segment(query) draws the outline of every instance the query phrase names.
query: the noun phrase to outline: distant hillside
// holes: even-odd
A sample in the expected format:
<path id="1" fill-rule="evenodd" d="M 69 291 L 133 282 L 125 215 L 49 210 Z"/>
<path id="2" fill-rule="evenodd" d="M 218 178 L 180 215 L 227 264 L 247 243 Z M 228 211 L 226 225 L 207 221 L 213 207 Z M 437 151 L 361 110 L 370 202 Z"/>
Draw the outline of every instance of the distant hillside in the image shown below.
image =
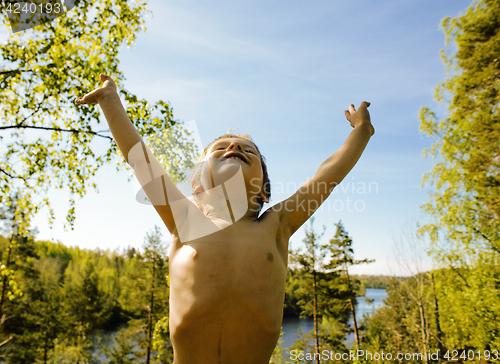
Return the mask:
<path id="1" fill-rule="evenodd" d="M 391 276 L 379 275 L 356 275 L 355 277 L 360 280 L 362 286 L 363 284 L 365 288 L 371 288 L 386 289 L 389 285 L 390 280 L 395 278 Z M 398 277 L 399 280 L 402 277 Z"/>

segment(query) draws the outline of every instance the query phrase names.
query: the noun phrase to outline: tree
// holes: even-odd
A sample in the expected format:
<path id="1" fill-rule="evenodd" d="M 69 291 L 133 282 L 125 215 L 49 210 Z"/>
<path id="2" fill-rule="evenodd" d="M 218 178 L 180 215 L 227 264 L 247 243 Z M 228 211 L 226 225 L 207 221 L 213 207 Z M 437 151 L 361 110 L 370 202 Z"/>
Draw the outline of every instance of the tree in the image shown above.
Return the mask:
<path id="1" fill-rule="evenodd" d="M 385 305 L 377 309 L 373 314 L 365 316 L 363 320 L 364 331 L 361 340 L 361 349 L 374 352 L 406 353 L 411 352 L 421 352 L 416 344 L 419 337 L 419 332 L 413 329 L 416 315 L 418 312 L 413 304 L 411 299 L 408 295 L 408 288 L 403 286 L 409 284 L 409 279 L 402 282 L 394 278 L 390 283 L 386 290 L 388 296 L 384 301 Z M 393 360 L 380 361 L 386 363 L 394 362 Z"/>
<path id="2" fill-rule="evenodd" d="M 315 232 L 313 228 L 314 218 L 311 218 L 310 228 L 306 228 L 306 236 L 303 240 L 306 248 L 305 252 L 297 255 L 295 259 L 300 265 L 306 275 L 311 278 L 310 287 L 302 287 L 303 293 L 303 297 L 299 303 L 303 308 L 302 314 L 312 314 L 314 322 L 314 335 L 316 362 L 319 364 L 319 334 L 318 323 L 319 319 L 318 304 L 318 270 L 321 270 L 323 266 L 323 260 L 325 256 L 325 248 L 319 243 L 319 239 L 324 235 L 325 226 L 323 232 L 319 234 Z M 311 300 L 312 298 L 312 307 L 310 307 Z"/>
<path id="3" fill-rule="evenodd" d="M 453 18 L 448 17 L 442 23 L 446 36 L 446 47 L 441 53 L 450 77 L 437 85 L 435 99 L 447 106 L 447 116 L 439 120 L 427 106 L 420 110 L 421 132 L 436 139 L 432 147 L 424 152 L 436 159 L 433 169 L 424 176 L 424 183 L 429 183 L 434 189 L 423 209 L 431 216 L 431 221 L 421 226 L 420 233 L 429 235 L 432 243 L 431 252 L 438 262 L 447 267 L 445 284 L 436 280 L 436 295 L 446 292 L 450 295 L 440 301 L 439 308 L 442 313 L 455 313 L 452 317 L 440 314 L 440 329 L 445 334 L 443 340 L 446 347 L 468 347 L 472 349 L 499 348 L 498 325 L 491 324 L 500 320 L 500 295 L 498 289 L 500 282 L 500 173 L 500 116 L 499 112 L 500 84 L 500 2 L 493 0 L 474 1 L 464 15 Z"/>
<path id="4" fill-rule="evenodd" d="M 31 236 L 34 232 L 26 228 L 24 217 L 27 215 L 26 210 L 23 206 L 18 203 L 19 199 L 19 193 L 14 193 L 7 197 L 8 204 L 0 209 L 0 219 L 3 223 L 3 230 L 7 232 L 8 237 L 7 242 L 3 251 L 0 268 L 1 285 L 0 300 L 0 327 L 1 329 L 7 319 L 6 313 L 9 311 L 8 302 L 20 297 L 24 294 L 23 293 L 16 278 L 16 269 L 24 263 L 22 260 L 34 256 L 32 246 Z M 8 343 L 13 337 L 10 333 L 7 338 L 3 339 L 0 343 L 0 348 Z"/>
<path id="5" fill-rule="evenodd" d="M 295 281 L 293 285 L 295 291 L 295 295 L 298 299 L 297 303 L 301 310 L 301 317 L 314 317 L 314 331 L 310 334 L 306 334 L 294 343 L 293 349 L 305 351 L 310 348 L 309 342 L 314 339 L 314 356 L 318 364 L 320 357 L 320 352 L 326 349 L 340 352 L 346 349 L 343 342 L 347 333 L 347 324 L 349 311 L 346 307 L 346 303 L 351 294 L 344 282 L 339 271 L 332 268 L 325 260 L 328 250 L 328 245 L 320 243 L 320 239 L 324 235 L 324 231 L 319 234 L 313 228 L 314 219 L 311 219 L 310 227 L 306 229 L 306 236 L 303 240 L 305 247 L 305 252 L 293 252 L 290 258 L 291 262 L 297 265 L 298 271 L 290 277 Z"/>
<path id="6" fill-rule="evenodd" d="M 67 223 L 72 226 L 75 214 L 75 196 L 84 196 L 89 187 L 97 188 L 92 178 L 100 167 L 111 162 L 118 153 L 116 145 L 106 127 L 102 127 L 98 107 L 74 105 L 74 99 L 99 86 L 98 74 L 106 73 L 113 77 L 127 106 L 127 112 L 141 135 L 150 136 L 175 125 L 170 105 L 162 101 L 151 104 L 123 88 L 125 77 L 119 69 L 119 52 L 123 45 L 132 46 L 138 31 L 145 30 L 146 1 L 108 0 L 76 0 L 75 8 L 54 20 L 40 25 L 29 31 L 12 34 L 5 44 L 0 45 L 1 64 L 0 71 L 0 141 L 6 151 L 0 158 L 0 203 L 5 203 L 4 197 L 17 187 L 24 191 L 19 204 L 29 207 L 29 218 L 45 205 L 49 210 L 49 223 L 53 222 L 53 212 L 48 198 L 41 198 L 51 188 L 68 188 L 70 193 Z M 6 22 L 7 10 L 3 1 L 0 6 L 4 22 Z M 118 169 L 126 165 L 121 157 L 116 165 Z M 171 162 L 165 161 L 175 167 L 175 161 Z"/>
<path id="7" fill-rule="evenodd" d="M 14 278 L 24 295 L 3 302 L 4 306 L 2 307 L 4 314 L 7 314 L 7 318 L 2 326 L 2 333 L 13 338 L 8 344 L 1 348 L 2 355 L 8 356 L 9 362 L 13 363 L 20 362 L 33 362 L 40 357 L 37 348 L 42 346 L 43 339 L 37 327 L 40 323 L 35 319 L 40 313 L 41 306 L 37 304 L 41 300 L 43 293 L 43 289 L 39 283 L 39 279 L 40 273 L 35 265 L 36 262 L 39 257 L 33 239 L 29 237 L 14 236 L 7 248 L 8 249 L 7 256 L 11 259 L 10 268 L 14 273 Z"/>
<path id="8" fill-rule="evenodd" d="M 434 252 L 453 261 L 461 260 L 459 251 L 472 256 L 481 255 L 480 251 L 485 249 L 492 253 L 500 254 L 500 117 L 498 110 L 500 95 L 500 41 L 498 35 L 500 31 L 500 2 L 493 0 L 482 0 L 471 5 L 466 14 L 455 18 L 446 18 L 442 23 L 446 36 L 446 48 L 440 53 L 450 75 L 448 79 L 437 85 L 435 97 L 436 101 L 447 103 L 447 116 L 439 121 L 434 112 L 424 106 L 420 111 L 421 131 L 428 136 L 436 138 L 436 142 L 424 153 L 438 159 L 431 172 L 424 175 L 424 181 L 435 187 L 435 191 L 430 194 L 429 202 L 422 207 L 433 217 L 434 221 L 422 227 L 422 232 L 428 233 L 436 246 L 441 233 L 444 240 L 454 248 L 454 252 L 443 249 Z"/>
<path id="9" fill-rule="evenodd" d="M 102 291 L 99 278 L 95 268 L 94 263 L 91 258 L 87 258 L 82 267 L 81 271 L 75 269 L 75 276 L 79 276 L 72 282 L 67 280 L 67 296 L 66 300 L 69 305 L 69 310 L 71 313 L 75 327 L 75 331 L 85 336 L 92 333 L 109 319 L 110 313 L 110 303 L 106 293 Z"/>
<path id="10" fill-rule="evenodd" d="M 168 291 L 166 277 L 168 269 L 166 262 L 166 252 L 161 240 L 162 235 L 159 228 L 155 226 L 154 231 L 147 234 L 144 246 L 145 254 L 145 259 L 149 266 L 150 270 L 150 278 L 148 314 L 147 333 L 147 345 L 146 364 L 150 363 L 152 344 L 152 336 L 155 325 L 158 320 L 156 317 L 162 314 L 165 316 L 168 305 L 168 293 L 164 292 L 160 297 L 163 298 L 163 302 L 154 302 L 159 300 L 157 291 L 160 290 Z M 158 308 L 159 313 L 154 309 Z"/>
<path id="11" fill-rule="evenodd" d="M 168 270 L 168 262 L 160 230 L 156 225 L 154 230 L 146 235 L 143 247 L 143 252 L 139 253 L 131 249 L 126 252 L 128 259 L 120 278 L 120 294 L 119 303 L 129 318 L 128 327 L 121 337 L 122 344 L 118 341 L 115 349 L 116 353 L 107 357 L 116 360 L 118 352 L 123 352 L 123 337 L 134 337 L 134 346 L 139 345 L 144 351 L 134 350 L 133 355 L 144 358 L 146 362 L 153 362 L 164 363 L 173 353 L 168 334 L 168 304 L 169 290 L 167 274 Z"/>
<path id="12" fill-rule="evenodd" d="M 434 300 L 430 296 L 431 291 L 429 288 L 431 285 L 428 278 L 433 276 L 431 272 L 426 272 L 424 265 L 428 247 L 424 244 L 423 239 L 419 238 L 412 225 L 406 223 L 400 236 L 394 238 L 393 252 L 399 269 L 399 276 L 405 276 L 410 275 L 412 279 L 404 283 L 401 278 L 397 278 L 400 282 L 400 288 L 405 290 L 412 303 L 418 307 L 414 315 L 416 318 L 412 323 L 412 327 L 408 328 L 409 332 L 414 330 L 420 334 L 413 339 L 421 352 L 428 352 L 429 343 L 431 338 L 430 319 L 429 315 L 432 311 L 435 317 L 439 316 L 439 312 L 435 310 L 438 305 L 434 285 L 432 290 Z M 422 362 L 427 363 L 427 357 L 424 357 Z M 431 300 L 433 301 L 435 307 L 431 308 Z M 439 321 L 436 327 L 440 329 Z M 441 335 L 438 332 L 436 337 Z"/>
<path id="13" fill-rule="evenodd" d="M 283 337 L 283 331 L 280 331 L 280 336 L 272 355 L 270 359 L 269 364 L 292 364 L 292 362 L 286 359 L 284 355 L 283 354 L 284 349 L 283 344 L 283 340 L 282 335 Z"/>
<path id="14" fill-rule="evenodd" d="M 170 341 L 169 330 L 169 316 L 165 316 L 156 322 L 153 338 L 153 348 L 158 354 L 156 358 L 158 363 L 165 364 L 169 364 L 173 362 L 173 349 L 172 345 Z"/>
<path id="15" fill-rule="evenodd" d="M 8 343 L 0 348 L 0 361 L 8 363 L 83 363 L 100 362 L 103 353 L 112 362 L 120 363 L 146 361 L 148 345 L 150 349 L 150 363 L 171 363 L 173 359 L 172 347 L 168 336 L 168 293 L 167 262 L 162 248 L 159 232 L 148 234 L 152 241 L 146 238 L 145 251 L 140 254 L 130 252 L 91 251 L 49 242 L 17 237 L 15 249 L 11 250 L 13 278 L 23 292 L 23 296 L 5 300 L 4 312 L 8 318 L 0 330 L 2 338 L 13 337 Z M 0 254 L 6 258 L 10 239 L 0 237 Z M 127 328 L 122 330 L 111 340 L 100 341 L 100 337 L 110 337 L 124 324 L 128 324 Z M 154 334 L 150 333 L 153 326 Z"/>
<path id="16" fill-rule="evenodd" d="M 136 345 L 135 340 L 135 335 L 129 330 L 125 329 L 121 329 L 117 334 L 114 339 L 116 344 L 112 345 L 102 345 L 102 350 L 105 356 L 110 359 L 109 364 L 132 364 L 137 363 L 139 359 L 137 351 L 133 349 Z"/>
<path id="17" fill-rule="evenodd" d="M 329 248 L 331 256 L 330 262 L 325 268 L 334 270 L 339 268 L 343 270 L 348 293 L 350 297 L 346 300 L 348 301 L 353 321 L 353 326 L 355 337 L 356 349 L 359 350 L 359 339 L 358 326 L 355 311 L 356 301 L 354 285 L 351 278 L 350 278 L 348 270 L 350 266 L 374 262 L 374 260 L 362 259 L 364 260 L 354 260 L 354 251 L 352 247 L 352 241 L 340 220 L 336 225 L 337 229 L 334 238 L 330 240 Z"/>

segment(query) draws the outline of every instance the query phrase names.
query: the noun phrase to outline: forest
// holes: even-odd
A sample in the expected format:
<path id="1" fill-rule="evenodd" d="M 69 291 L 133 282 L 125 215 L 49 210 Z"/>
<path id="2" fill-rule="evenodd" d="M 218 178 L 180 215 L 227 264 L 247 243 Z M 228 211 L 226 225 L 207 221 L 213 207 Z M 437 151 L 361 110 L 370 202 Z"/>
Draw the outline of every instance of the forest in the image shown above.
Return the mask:
<path id="1" fill-rule="evenodd" d="M 101 129 L 98 110 L 73 106 L 73 99 L 93 87 L 92 76 L 105 70 L 117 82 L 137 131 L 145 138 L 162 138 L 160 131 L 176 125 L 170 103 L 160 100 L 153 104 L 126 90 L 119 66 L 118 48 L 132 45 L 138 33 L 144 30 L 147 1 L 105 0 L 76 0 L 76 9 L 85 16 L 63 16 L 40 23 L 27 38 L 10 37 L 0 47 L 0 138 L 5 144 L 0 156 L 0 278 L 0 362 L 8 364 L 45 363 L 172 363 L 173 355 L 168 326 L 169 288 L 167 245 L 158 228 L 145 232 L 142 247 L 117 250 L 89 250 L 37 239 L 33 217 L 43 209 L 48 211 L 48 224 L 55 224 L 55 215 L 47 191 L 65 186 L 70 194 L 65 225 L 74 226 L 76 200 L 97 187 L 92 178 L 99 170 L 111 164 L 121 171 L 127 168 L 112 138 Z M 426 217 L 409 228 L 396 245 L 398 263 L 407 274 L 390 276 L 357 276 L 349 273 L 352 266 L 371 263 L 371 259 L 355 260 L 353 241 L 340 220 L 335 224 L 336 234 L 324 243 L 322 230 L 314 226 L 314 218 L 306 227 L 301 249 L 290 251 L 283 316 L 314 319 L 314 330 L 302 334 L 289 350 L 309 356 L 301 362 L 318 363 L 448 363 L 463 362 L 492 363 L 500 361 L 500 112 L 500 0 L 474 1 L 463 15 L 445 18 L 441 23 L 446 39 L 441 55 L 448 77 L 435 87 L 435 102 L 447 110 L 444 115 L 424 105 L 419 111 L 420 133 L 434 142 L 423 154 L 434 162 L 431 170 L 422 177 L 423 185 L 429 188 L 428 201 L 421 207 Z M 355 308 L 367 288 L 385 288 L 387 295 L 384 305 L 371 314 L 356 318 Z M 326 350 L 338 353 L 360 352 L 381 353 L 421 353 L 415 357 L 397 359 L 386 356 L 323 358 L 319 354 Z M 188 139 L 181 139 L 182 125 L 164 138 L 168 143 L 176 138 L 187 154 L 195 153 Z M 295 362 L 284 352 L 281 338 L 269 363 L 286 364 Z M 188 159 L 178 154 L 163 163 L 166 170 L 175 170 Z M 347 348 L 346 336 L 354 334 L 354 343 Z M 422 264 L 424 257 L 431 257 L 432 268 Z M 5 2 L 0 3 L 2 14 L 7 19 Z M 109 332 L 115 333 L 113 339 L 104 339 Z M 35 132 L 45 133 L 43 137 L 33 137 Z M 102 142 L 97 149 L 92 140 Z M 94 29 L 104 30 L 98 36 Z"/>
<path id="2" fill-rule="evenodd" d="M 145 236 L 142 249 L 128 248 L 121 251 L 94 251 L 13 235 L 9 238 L 0 237 L 0 252 L 9 274 L 4 275 L 0 308 L 4 319 L 1 328 L 3 344 L 0 348 L 0 357 L 11 363 L 41 362 L 46 363 L 135 363 L 139 362 L 172 363 L 173 354 L 168 335 L 168 259 L 160 231 L 156 228 Z M 294 260 L 289 269 L 283 313 L 285 317 L 316 318 L 319 324 L 316 332 L 324 343 L 330 342 L 346 350 L 343 340 L 351 330 L 349 322 L 356 296 L 362 295 L 367 283 L 349 275 L 346 267 L 362 263 L 353 260 L 352 241 L 339 221 L 336 235 L 327 246 L 318 245 L 319 235 L 311 227 L 305 240 L 306 251 L 292 251 L 289 257 Z M 335 320 L 339 332 L 323 336 L 320 319 Z M 312 261 L 328 250 L 332 257 L 328 264 L 313 265 Z M 299 347 L 307 344 L 309 333 L 296 342 Z M 274 361 L 283 359 L 282 347 L 278 346 Z M 112 340 L 99 340 L 105 336 L 110 333 L 116 334 Z M 311 285 L 313 278 L 317 288 L 312 290 Z M 379 285 L 383 277 L 373 281 Z"/>

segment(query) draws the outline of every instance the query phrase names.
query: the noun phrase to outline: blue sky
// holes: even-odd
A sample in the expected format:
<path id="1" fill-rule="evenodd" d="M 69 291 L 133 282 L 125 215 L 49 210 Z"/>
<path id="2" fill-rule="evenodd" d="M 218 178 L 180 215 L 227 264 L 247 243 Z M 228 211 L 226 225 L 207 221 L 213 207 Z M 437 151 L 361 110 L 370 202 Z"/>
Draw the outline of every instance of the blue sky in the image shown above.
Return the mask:
<path id="1" fill-rule="evenodd" d="M 196 0 L 171 1 L 149 0 L 153 17 L 147 19 L 147 32 L 139 35 L 134 46 L 121 51 L 121 69 L 127 78 L 126 88 L 140 97 L 153 101 L 160 99 L 171 102 L 176 120 L 195 120 L 204 145 L 231 128 L 251 135 L 267 159 L 275 202 L 287 197 L 304 181 L 313 176 L 318 166 L 340 146 L 352 130 L 343 113 L 351 102 L 358 106 L 364 99 L 372 103 L 369 109 L 376 132 L 357 165 L 329 199 L 327 205 L 315 214 L 315 227 L 327 226 L 325 239 L 333 237 L 335 223 L 341 220 L 353 239 L 356 257 L 376 259 L 376 263 L 357 268 L 356 273 L 377 274 L 390 273 L 394 262 L 391 256 L 394 236 L 400 234 L 404 222 L 425 220 L 419 208 L 427 199 L 427 188 L 421 189 L 421 176 L 432 168 L 432 161 L 421 158 L 422 150 L 433 142 L 419 133 L 418 111 L 425 104 L 442 114 L 444 110 L 433 102 L 434 86 L 445 78 L 444 67 L 438 53 L 444 46 L 444 32 L 439 28 L 443 18 L 464 12 L 471 2 L 459 0 L 379 1 L 269 1 L 207 2 Z M 126 172 L 117 173 L 112 165 L 101 170 L 96 180 L 101 193 L 89 192 L 85 198 L 77 201 L 75 230 L 65 232 L 62 227 L 68 199 L 67 191 L 56 191 L 51 194 L 58 217 L 54 230 L 47 229 L 45 214 L 35 219 L 39 230 L 38 239 L 59 240 L 66 244 L 89 248 L 114 249 L 141 245 L 146 232 L 160 225 L 166 240 L 169 235 L 153 208 L 135 203 L 132 184 L 127 181 Z M 291 239 L 292 248 L 300 247 L 305 232 L 301 228 Z"/>

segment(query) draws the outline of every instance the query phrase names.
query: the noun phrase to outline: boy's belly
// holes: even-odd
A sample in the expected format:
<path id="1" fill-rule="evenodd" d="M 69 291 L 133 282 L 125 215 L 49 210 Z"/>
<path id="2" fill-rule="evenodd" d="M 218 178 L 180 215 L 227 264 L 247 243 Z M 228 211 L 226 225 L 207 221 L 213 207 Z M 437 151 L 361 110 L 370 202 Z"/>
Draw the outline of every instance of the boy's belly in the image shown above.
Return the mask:
<path id="1" fill-rule="evenodd" d="M 279 254 L 274 243 L 256 240 L 254 235 L 251 242 L 243 237 L 231 242 L 211 241 L 204 241 L 187 245 L 176 251 L 170 260 L 170 324 L 171 336 L 174 347 L 175 364 L 192 363 L 248 363 L 267 363 L 280 334 L 282 318 L 286 272 L 285 264 Z"/>

